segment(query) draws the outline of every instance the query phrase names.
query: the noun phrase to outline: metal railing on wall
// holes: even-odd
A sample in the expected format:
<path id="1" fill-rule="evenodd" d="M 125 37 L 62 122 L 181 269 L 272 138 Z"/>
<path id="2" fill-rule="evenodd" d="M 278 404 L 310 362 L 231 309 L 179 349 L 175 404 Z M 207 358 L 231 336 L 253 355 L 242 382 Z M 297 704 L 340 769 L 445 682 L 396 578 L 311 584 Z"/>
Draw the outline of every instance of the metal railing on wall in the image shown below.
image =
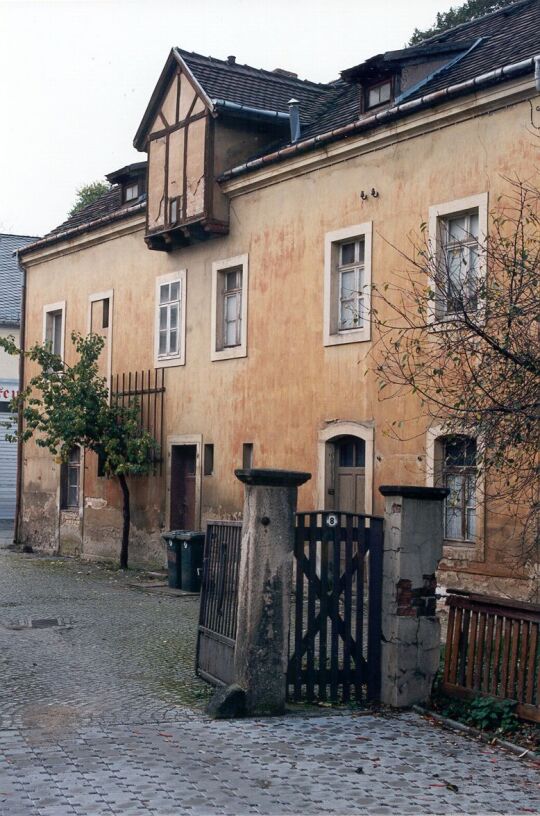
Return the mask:
<path id="1" fill-rule="evenodd" d="M 163 461 L 164 425 L 164 401 L 165 387 L 164 368 L 131 372 L 117 373 L 111 377 L 111 400 L 113 404 L 126 406 L 136 401 L 140 414 L 140 427 L 151 435 L 159 445 L 159 450 L 152 454 L 153 475 L 162 474 Z"/>

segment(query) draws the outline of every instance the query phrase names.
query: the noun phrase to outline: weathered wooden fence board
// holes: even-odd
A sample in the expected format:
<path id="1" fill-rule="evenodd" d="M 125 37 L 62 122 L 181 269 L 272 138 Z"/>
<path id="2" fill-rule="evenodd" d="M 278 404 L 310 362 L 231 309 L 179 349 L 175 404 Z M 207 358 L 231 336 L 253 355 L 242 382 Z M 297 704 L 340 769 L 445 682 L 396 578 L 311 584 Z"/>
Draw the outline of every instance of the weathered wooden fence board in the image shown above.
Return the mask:
<path id="1" fill-rule="evenodd" d="M 538 635 L 540 624 L 540 605 L 514 601 L 455 590 L 451 590 L 446 602 L 449 610 L 444 672 L 442 687 L 448 693 L 459 697 L 470 698 L 481 695 L 516 701 L 516 713 L 524 718 L 540 722 L 540 643 Z"/>

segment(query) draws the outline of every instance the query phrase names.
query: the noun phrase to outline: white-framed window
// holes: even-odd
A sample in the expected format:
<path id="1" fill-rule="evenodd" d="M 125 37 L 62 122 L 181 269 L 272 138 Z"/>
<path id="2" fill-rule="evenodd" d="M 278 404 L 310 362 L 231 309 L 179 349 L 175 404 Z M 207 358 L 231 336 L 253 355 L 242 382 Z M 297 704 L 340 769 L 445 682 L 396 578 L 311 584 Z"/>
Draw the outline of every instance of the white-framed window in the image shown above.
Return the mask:
<path id="1" fill-rule="evenodd" d="M 434 277 L 430 282 L 430 287 L 435 295 L 430 311 L 430 320 L 450 318 L 465 311 L 473 312 L 482 307 L 480 294 L 482 281 L 485 276 L 485 243 L 487 235 L 488 193 L 478 195 L 429 207 L 429 233 L 430 251 L 434 260 Z"/>
<path id="2" fill-rule="evenodd" d="M 368 222 L 327 233 L 325 237 L 324 284 L 324 345 L 333 345 L 370 340 L 371 270 L 372 238 L 372 223 Z"/>
<path id="3" fill-rule="evenodd" d="M 51 351 L 63 359 L 64 353 L 65 316 L 65 301 L 43 306 L 43 342 L 48 344 Z"/>
<path id="4" fill-rule="evenodd" d="M 248 255 L 242 255 L 212 263 L 211 360 L 217 360 L 243 357 L 247 356 L 247 309 L 248 277 Z"/>
<path id="5" fill-rule="evenodd" d="M 155 333 L 154 348 L 155 366 L 160 367 L 181 365 L 185 364 L 186 307 L 186 270 L 179 271 L 156 278 Z"/>

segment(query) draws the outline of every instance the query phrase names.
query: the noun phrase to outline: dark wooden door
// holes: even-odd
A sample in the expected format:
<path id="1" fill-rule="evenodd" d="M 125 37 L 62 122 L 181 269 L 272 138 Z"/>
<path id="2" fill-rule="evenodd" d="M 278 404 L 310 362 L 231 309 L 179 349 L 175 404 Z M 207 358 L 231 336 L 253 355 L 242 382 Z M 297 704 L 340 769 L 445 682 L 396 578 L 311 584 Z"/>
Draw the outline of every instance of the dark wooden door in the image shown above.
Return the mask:
<path id="1" fill-rule="evenodd" d="M 191 445 L 172 446 L 171 457 L 171 486 L 170 509 L 170 529 L 192 530 L 197 528 L 196 511 L 196 445 Z"/>

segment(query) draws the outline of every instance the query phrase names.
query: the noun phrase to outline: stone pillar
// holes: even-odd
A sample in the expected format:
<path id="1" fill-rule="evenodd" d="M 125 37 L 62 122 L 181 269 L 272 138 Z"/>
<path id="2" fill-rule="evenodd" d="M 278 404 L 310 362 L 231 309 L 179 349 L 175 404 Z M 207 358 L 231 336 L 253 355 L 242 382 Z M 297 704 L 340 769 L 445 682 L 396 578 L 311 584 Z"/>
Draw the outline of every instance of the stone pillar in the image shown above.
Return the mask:
<path id="1" fill-rule="evenodd" d="M 285 678 L 288 656 L 288 635 L 297 497 L 297 487 L 312 477 L 309 473 L 266 469 L 235 470 L 236 477 L 245 484 L 239 587 L 237 634 L 235 654 L 235 683 L 246 692 L 246 714 L 269 714 L 283 712 L 285 705 L 286 683 Z"/>
<path id="2" fill-rule="evenodd" d="M 439 665 L 440 645 L 440 624 L 436 614 L 436 580 L 435 573 L 442 555 L 443 529 L 443 502 L 449 491 L 445 488 L 434 488 L 407 486 L 381 486 L 380 491 L 385 497 L 385 521 L 382 598 L 382 676 L 381 701 L 400 708 L 423 703 L 429 698 L 433 680 Z"/>

